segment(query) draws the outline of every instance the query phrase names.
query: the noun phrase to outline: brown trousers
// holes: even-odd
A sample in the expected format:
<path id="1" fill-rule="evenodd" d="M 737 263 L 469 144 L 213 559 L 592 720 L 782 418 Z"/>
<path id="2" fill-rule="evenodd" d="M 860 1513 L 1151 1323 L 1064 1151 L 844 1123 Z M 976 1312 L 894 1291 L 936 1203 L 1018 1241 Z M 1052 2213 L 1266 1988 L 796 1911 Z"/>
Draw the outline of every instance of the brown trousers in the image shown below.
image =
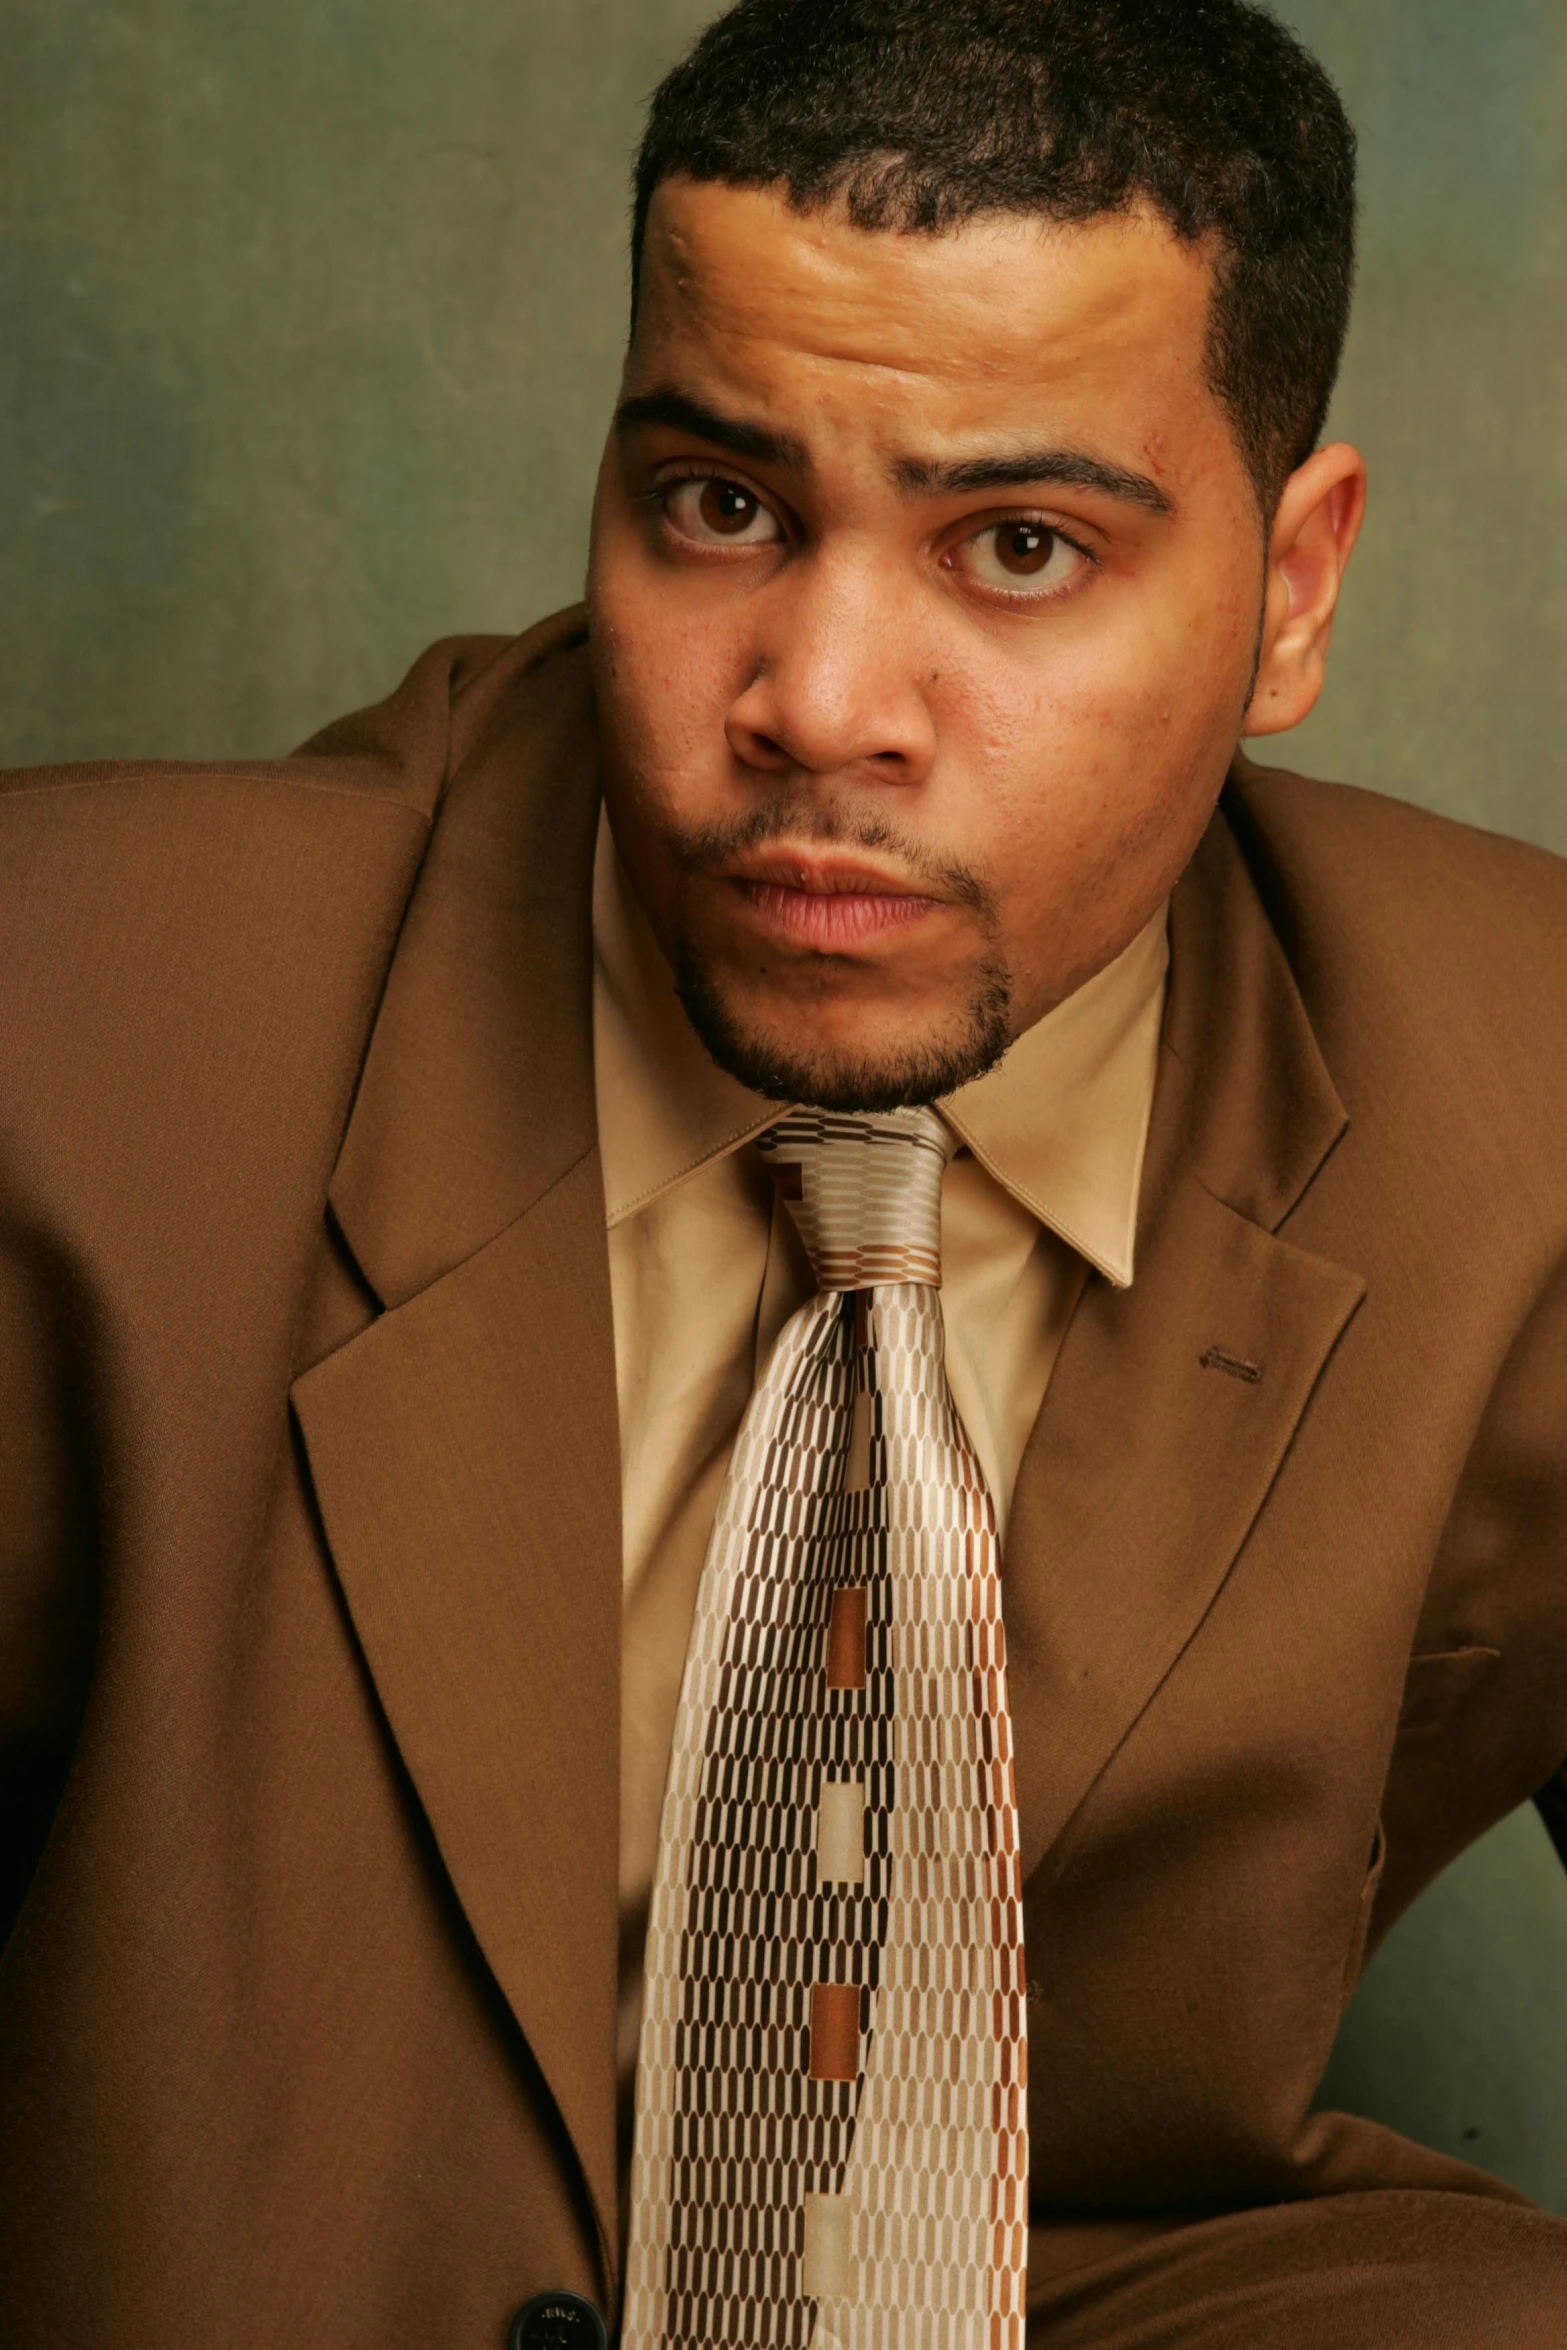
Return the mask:
<path id="1" fill-rule="evenodd" d="M 1062 2276 L 1030 2297 L 1029 2341 L 1041 2350 L 1406 2350 L 1563 2350 L 1567 2343 L 1567 2221 L 1524 2207 L 1448 2192 L 1382 2190 L 1246 2211 L 1185 2227 Z"/>

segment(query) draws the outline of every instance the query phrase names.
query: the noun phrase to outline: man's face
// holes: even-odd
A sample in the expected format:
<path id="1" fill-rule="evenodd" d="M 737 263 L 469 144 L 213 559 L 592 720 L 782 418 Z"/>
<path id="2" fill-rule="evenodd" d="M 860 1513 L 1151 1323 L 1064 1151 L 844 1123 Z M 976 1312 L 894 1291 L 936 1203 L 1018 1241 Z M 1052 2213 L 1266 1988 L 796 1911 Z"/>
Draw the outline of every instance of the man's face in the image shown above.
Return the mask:
<path id="1" fill-rule="evenodd" d="M 1135 936 L 1171 887 L 1207 820 L 1242 726 L 1258 636 L 1264 533 L 1226 415 L 1203 378 L 1211 264 L 1142 213 L 1068 226 L 990 217 L 937 236 L 858 230 L 837 213 L 798 215 L 775 193 L 674 180 L 657 190 L 647 229 L 638 322 L 595 507 L 589 598 L 609 816 L 627 870 L 709 1051 L 744 1081 L 778 1097 L 849 1108 L 932 1098 L 971 1077 Z"/>

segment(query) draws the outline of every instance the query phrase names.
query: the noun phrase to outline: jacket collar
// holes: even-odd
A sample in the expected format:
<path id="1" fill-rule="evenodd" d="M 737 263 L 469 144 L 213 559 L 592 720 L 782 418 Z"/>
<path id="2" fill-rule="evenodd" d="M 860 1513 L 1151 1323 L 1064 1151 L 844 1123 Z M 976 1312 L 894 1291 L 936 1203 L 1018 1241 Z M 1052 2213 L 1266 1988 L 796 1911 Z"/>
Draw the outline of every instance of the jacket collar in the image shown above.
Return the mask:
<path id="1" fill-rule="evenodd" d="M 486 680 L 486 707 L 467 723 L 472 744 L 447 786 L 394 956 L 330 1192 L 332 1211 L 362 1270 L 384 1305 L 396 1305 L 431 1285 L 512 1223 L 594 1147 L 589 887 L 598 804 L 597 765 L 584 628 L 557 629 L 541 664 Z"/>
<path id="2" fill-rule="evenodd" d="M 1268 1232 L 1277 1232 L 1345 1131 L 1347 1116 L 1317 1042 L 1295 978 L 1264 905 L 1265 878 L 1254 874 L 1246 851 L 1245 792 L 1258 770 L 1239 756 L 1217 812 L 1171 901 L 1171 975 L 1163 1042 L 1180 1075 L 1166 1078 L 1166 1091 L 1185 1102 L 1184 1117 L 1171 1098 L 1148 1172 L 1139 1220 L 1146 1227 L 1184 1145 L 1194 1170 L 1213 1196 Z"/>

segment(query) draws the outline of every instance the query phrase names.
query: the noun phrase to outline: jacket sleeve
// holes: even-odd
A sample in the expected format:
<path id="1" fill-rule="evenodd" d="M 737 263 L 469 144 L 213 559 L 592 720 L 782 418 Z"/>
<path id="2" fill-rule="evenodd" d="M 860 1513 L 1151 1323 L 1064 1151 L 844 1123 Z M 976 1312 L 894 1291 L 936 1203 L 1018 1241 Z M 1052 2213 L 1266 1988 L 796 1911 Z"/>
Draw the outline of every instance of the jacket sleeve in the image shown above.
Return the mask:
<path id="1" fill-rule="evenodd" d="M 1382 1929 L 1457 1855 L 1503 1817 L 1532 1798 L 1567 1860 L 1567 1259 L 1542 1269 L 1530 1308 L 1497 1366 L 1443 1528 L 1413 1649 L 1411 1686 L 1425 1682 L 1425 1705 L 1409 1707 L 1393 1751 L 1382 1805 L 1389 1852 L 1377 1912 Z"/>

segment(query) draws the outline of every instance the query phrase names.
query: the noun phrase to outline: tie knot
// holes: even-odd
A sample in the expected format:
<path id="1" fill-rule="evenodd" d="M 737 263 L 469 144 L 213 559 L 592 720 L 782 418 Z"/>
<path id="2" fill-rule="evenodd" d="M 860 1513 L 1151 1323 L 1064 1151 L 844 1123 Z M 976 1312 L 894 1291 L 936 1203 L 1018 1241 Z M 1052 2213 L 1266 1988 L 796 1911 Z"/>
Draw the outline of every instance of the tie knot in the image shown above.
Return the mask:
<path id="1" fill-rule="evenodd" d="M 822 1290 L 844 1291 L 900 1282 L 940 1285 L 940 1205 L 942 1177 L 954 1144 L 936 1113 L 923 1107 L 876 1113 L 840 1113 L 804 1108 L 792 1111 L 757 1140 L 780 1197 L 788 1204 Z"/>

